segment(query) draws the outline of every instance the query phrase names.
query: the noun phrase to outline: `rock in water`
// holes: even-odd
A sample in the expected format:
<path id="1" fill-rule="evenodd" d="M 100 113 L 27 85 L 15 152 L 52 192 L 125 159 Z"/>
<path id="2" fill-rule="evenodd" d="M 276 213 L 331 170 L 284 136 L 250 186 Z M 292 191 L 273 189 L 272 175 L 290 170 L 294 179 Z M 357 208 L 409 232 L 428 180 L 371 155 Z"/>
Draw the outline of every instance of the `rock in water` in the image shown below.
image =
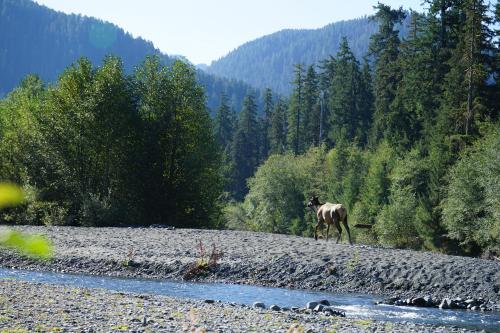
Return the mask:
<path id="1" fill-rule="evenodd" d="M 270 306 L 269 309 L 275 311 L 280 311 L 281 309 L 278 305 L 274 305 L 274 304 Z"/>
<path id="2" fill-rule="evenodd" d="M 433 307 L 437 305 L 435 301 L 433 300 L 431 296 L 425 296 L 423 299 L 425 300 L 427 308 L 428 307 Z"/>
<path id="3" fill-rule="evenodd" d="M 306 305 L 306 309 L 308 309 L 313 310 L 318 304 L 318 302 L 311 301 L 313 302 L 308 302 Z"/>
<path id="4" fill-rule="evenodd" d="M 447 298 L 444 298 L 441 302 L 439 306 L 440 309 L 451 309 L 452 303 L 451 299 Z"/>
<path id="5" fill-rule="evenodd" d="M 427 306 L 427 304 L 426 300 L 422 297 L 416 297 L 411 299 L 411 305 L 413 305 L 419 307 L 423 307 Z"/>
<path id="6" fill-rule="evenodd" d="M 262 302 L 254 302 L 253 305 L 254 308 L 261 308 L 265 309 L 265 304 Z"/>
<path id="7" fill-rule="evenodd" d="M 320 300 L 318 303 L 325 306 L 330 306 L 330 304 L 328 300 Z"/>
<path id="8" fill-rule="evenodd" d="M 318 312 L 324 311 L 323 310 L 325 306 L 321 304 L 318 304 L 314 309 L 313 311 Z"/>
<path id="9" fill-rule="evenodd" d="M 339 310 L 335 309 L 331 307 L 326 307 L 323 309 L 323 313 L 333 316 L 336 316 L 345 317 L 345 312 L 343 312 Z"/>

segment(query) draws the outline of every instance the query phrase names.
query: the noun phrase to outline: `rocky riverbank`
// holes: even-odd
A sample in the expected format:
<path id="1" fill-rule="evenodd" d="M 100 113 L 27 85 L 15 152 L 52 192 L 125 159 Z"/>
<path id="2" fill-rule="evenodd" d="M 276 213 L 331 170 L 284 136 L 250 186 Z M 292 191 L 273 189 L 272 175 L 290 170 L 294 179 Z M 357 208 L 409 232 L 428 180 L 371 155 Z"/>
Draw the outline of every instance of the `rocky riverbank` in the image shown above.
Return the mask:
<path id="1" fill-rule="evenodd" d="M 38 261 L 22 257 L 10 251 L 0 250 L 0 266 L 6 267 L 113 276 L 182 279 L 193 265 L 200 261 L 200 240 L 203 244 L 206 262 L 213 246 L 224 254 L 211 269 L 201 271 L 192 275 L 195 280 L 240 283 L 335 292 L 354 292 L 390 296 L 400 300 L 427 298 L 440 302 L 445 299 L 480 299 L 485 308 L 498 311 L 500 307 L 500 262 L 480 259 L 361 245 L 350 245 L 292 236 L 248 232 L 150 228 L 86 228 L 64 227 L 19 227 L 23 232 L 44 234 L 53 242 L 55 251 L 54 258 L 49 261 Z M 183 307 L 181 312 L 189 314 L 188 304 L 210 311 L 215 311 L 212 306 L 224 312 L 233 311 L 226 327 L 231 327 L 235 319 L 235 331 L 245 331 L 237 320 L 249 308 L 220 304 L 199 306 L 200 302 L 184 300 L 178 302 Z M 277 322 L 282 322 L 279 331 L 289 327 L 297 319 L 283 320 L 295 316 L 309 318 L 307 313 L 282 312 L 274 313 L 267 310 L 250 309 L 257 322 L 262 322 L 261 316 L 278 316 Z M 332 317 L 319 322 L 322 326 L 311 325 L 313 331 L 325 331 L 335 316 L 328 316 Z M 13 291 L 4 285 L 3 295 L 11 300 L 21 282 L 12 283 Z M 425 325 L 415 330 L 414 325 L 392 324 L 402 331 L 429 330 Z M 34 287 L 29 283 L 30 288 L 45 290 L 50 294 L 65 287 L 44 286 Z M 105 298 L 119 296 L 102 291 L 92 291 Z M 142 327 L 140 322 L 127 323 L 127 328 Z M 385 323 L 377 322 L 374 327 L 384 331 Z M 350 318 L 348 323 L 354 332 L 356 326 Z M 116 324 L 106 321 L 103 325 L 109 328 Z M 78 321 L 72 313 L 68 318 Z M 326 317 L 327 313 L 320 312 L 320 317 Z M 309 320 L 318 325 L 317 318 Z M 26 311 L 18 306 L 16 311 Z M 263 331 L 273 331 L 270 326 Z M 217 324 L 209 329 L 217 330 Z"/>
<path id="2" fill-rule="evenodd" d="M 0 265 L 6 267 L 51 270 L 113 276 L 182 279 L 189 267 L 200 258 L 199 241 L 203 242 L 206 252 L 210 253 L 213 245 L 224 254 L 210 274 L 195 275 L 194 278 L 206 281 L 219 281 L 337 292 L 356 292 L 398 297 L 402 298 L 424 296 L 439 300 L 446 298 L 484 298 L 495 309 L 500 302 L 500 261 L 446 255 L 435 253 L 393 249 L 361 245 L 334 244 L 334 242 L 293 236 L 248 232 L 180 229 L 170 230 L 155 228 L 87 228 L 65 227 L 20 227 L 24 232 L 45 234 L 54 244 L 56 257 L 51 261 L 44 262 L 31 260 L 0 250 Z"/>
<path id="3" fill-rule="evenodd" d="M 77 288 L 11 280 L 0 280 L 0 332 L 117 332 L 121 331 L 136 332 L 285 332 L 291 333 L 338 332 L 471 332 L 465 329 L 446 327 L 438 327 L 409 323 L 399 323 L 385 322 L 363 319 L 352 319 L 329 315 L 323 312 L 319 313 L 271 310 L 256 308 L 234 304 L 202 301 L 161 296 L 111 292 L 100 289 Z"/>

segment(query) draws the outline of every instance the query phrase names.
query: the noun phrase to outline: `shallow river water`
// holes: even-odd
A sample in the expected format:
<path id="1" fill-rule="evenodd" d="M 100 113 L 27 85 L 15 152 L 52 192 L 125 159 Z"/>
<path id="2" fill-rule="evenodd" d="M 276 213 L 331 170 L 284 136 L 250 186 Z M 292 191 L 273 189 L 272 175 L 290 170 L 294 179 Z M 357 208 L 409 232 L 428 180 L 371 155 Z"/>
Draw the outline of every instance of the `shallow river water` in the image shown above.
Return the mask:
<path id="1" fill-rule="evenodd" d="M 79 287 L 98 288 L 124 292 L 143 293 L 200 299 L 210 299 L 249 305 L 257 301 L 264 302 L 267 306 L 274 304 L 284 307 L 298 306 L 303 307 L 309 301 L 327 300 L 335 307 L 344 310 L 347 317 L 391 321 L 402 321 L 450 326 L 464 327 L 474 329 L 481 329 L 491 332 L 500 332 L 500 312 L 477 312 L 462 310 L 442 310 L 435 308 L 424 308 L 382 305 L 373 304 L 382 297 L 359 294 L 342 294 L 264 287 L 245 285 L 214 283 L 199 283 L 150 279 L 134 279 L 48 272 L 19 270 L 0 268 L 0 278 L 11 278 L 35 282 L 70 285 Z"/>

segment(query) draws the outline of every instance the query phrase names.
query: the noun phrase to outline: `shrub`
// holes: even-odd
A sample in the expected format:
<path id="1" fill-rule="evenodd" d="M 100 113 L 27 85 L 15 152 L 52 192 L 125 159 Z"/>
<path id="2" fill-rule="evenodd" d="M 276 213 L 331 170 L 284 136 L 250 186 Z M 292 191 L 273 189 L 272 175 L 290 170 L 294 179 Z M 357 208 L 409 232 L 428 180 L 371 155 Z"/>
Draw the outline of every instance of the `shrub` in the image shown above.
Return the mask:
<path id="1" fill-rule="evenodd" d="M 481 139 L 465 151 L 460 160 L 454 165 L 449 174 L 449 184 L 446 189 L 446 196 L 441 204 L 442 210 L 443 222 L 448 232 L 448 236 L 459 241 L 465 251 L 470 251 L 477 246 L 484 250 L 499 248 L 500 240 L 500 156 L 498 149 L 500 145 L 500 126 L 496 125 Z"/>

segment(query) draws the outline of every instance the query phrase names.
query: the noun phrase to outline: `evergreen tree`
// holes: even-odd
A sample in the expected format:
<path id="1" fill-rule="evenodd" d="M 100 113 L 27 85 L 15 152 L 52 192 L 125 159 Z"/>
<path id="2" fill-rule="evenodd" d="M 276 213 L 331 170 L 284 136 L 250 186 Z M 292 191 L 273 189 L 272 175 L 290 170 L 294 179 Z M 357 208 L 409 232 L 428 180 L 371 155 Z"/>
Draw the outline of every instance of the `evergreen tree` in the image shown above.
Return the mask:
<path id="1" fill-rule="evenodd" d="M 246 182 L 248 178 L 252 176 L 258 165 L 259 148 L 258 144 L 259 132 L 257 117 L 257 106 L 255 102 L 255 98 L 251 93 L 245 97 L 242 111 L 240 113 L 238 125 L 235 132 L 232 145 L 232 184 L 231 188 L 235 199 L 242 200 L 248 191 Z"/>
<path id="2" fill-rule="evenodd" d="M 286 149 L 287 126 L 286 121 L 286 106 L 284 101 L 280 97 L 274 107 L 271 120 L 269 136 L 270 150 L 270 154 L 283 154 Z"/>
<path id="3" fill-rule="evenodd" d="M 269 142 L 271 126 L 271 120 L 273 116 L 273 107 L 274 109 L 273 95 L 271 89 L 268 88 L 265 90 L 263 102 L 264 106 L 264 110 L 261 121 L 262 123 L 261 127 L 262 131 L 261 138 L 262 136 L 262 141 L 259 164 L 266 160 L 269 155 L 270 147 L 270 142 Z"/>
<path id="4" fill-rule="evenodd" d="M 309 65 L 304 81 L 304 114 L 303 118 L 304 136 L 303 138 L 305 147 L 317 146 L 319 141 L 320 113 L 319 94 L 319 90 L 317 74 L 313 65 Z"/>
<path id="5" fill-rule="evenodd" d="M 228 99 L 225 93 L 221 93 L 220 104 L 215 117 L 215 123 L 214 127 L 215 131 L 215 136 L 220 146 L 223 151 L 227 151 L 230 146 L 232 141 L 235 123 L 235 116 L 232 111 L 228 103 Z"/>
<path id="6" fill-rule="evenodd" d="M 356 134 L 362 144 L 365 145 L 368 139 L 368 134 L 372 124 L 373 110 L 374 96 L 373 98 L 372 76 L 370 67 L 366 58 L 361 70 L 361 75 L 359 91 L 359 117 L 358 126 Z"/>
<path id="7" fill-rule="evenodd" d="M 337 54 L 336 59 L 335 74 L 331 81 L 331 85 L 329 91 L 329 98 L 328 107 L 330 111 L 329 120 L 330 131 L 329 135 L 331 140 L 336 144 L 343 140 L 350 141 L 355 140 L 356 132 L 361 131 L 361 123 L 362 113 L 361 108 L 361 79 L 361 75 L 358 62 L 351 51 L 346 38 L 344 38 L 341 43 L 339 52 Z"/>
<path id="8" fill-rule="evenodd" d="M 388 138 L 392 143 L 404 138 L 391 135 L 397 131 L 399 127 L 405 125 L 402 121 L 391 108 L 391 104 L 395 96 L 397 86 L 401 78 L 401 72 L 397 60 L 399 52 L 400 41 L 398 35 L 398 30 L 394 28 L 398 24 L 405 18 L 405 14 L 401 7 L 395 11 L 386 5 L 380 3 L 374 7 L 377 11 L 373 17 L 379 24 L 379 31 L 371 37 L 370 48 L 370 53 L 374 58 L 375 71 L 374 90 L 375 104 L 371 137 L 372 144 L 378 143 L 381 138 Z"/>
<path id="9" fill-rule="evenodd" d="M 288 123 L 289 127 L 287 140 L 290 147 L 293 147 L 293 150 L 296 156 L 303 151 L 303 120 L 304 86 L 304 67 L 302 64 L 294 65 L 294 70 L 295 78 L 293 82 L 294 86 L 293 93 L 290 100 L 288 111 Z"/>
<path id="10" fill-rule="evenodd" d="M 492 20 L 487 16 L 487 7 L 482 0 L 464 0 L 459 9 L 462 14 L 457 25 L 459 29 L 457 35 L 458 40 L 456 46 L 451 52 L 451 56 L 449 62 L 450 70 L 445 78 L 443 111 L 447 114 L 455 133 L 466 135 L 477 133 L 477 122 L 490 114 L 487 108 L 485 90 L 487 79 L 491 72 L 491 58 L 492 50 L 490 25 Z"/>

